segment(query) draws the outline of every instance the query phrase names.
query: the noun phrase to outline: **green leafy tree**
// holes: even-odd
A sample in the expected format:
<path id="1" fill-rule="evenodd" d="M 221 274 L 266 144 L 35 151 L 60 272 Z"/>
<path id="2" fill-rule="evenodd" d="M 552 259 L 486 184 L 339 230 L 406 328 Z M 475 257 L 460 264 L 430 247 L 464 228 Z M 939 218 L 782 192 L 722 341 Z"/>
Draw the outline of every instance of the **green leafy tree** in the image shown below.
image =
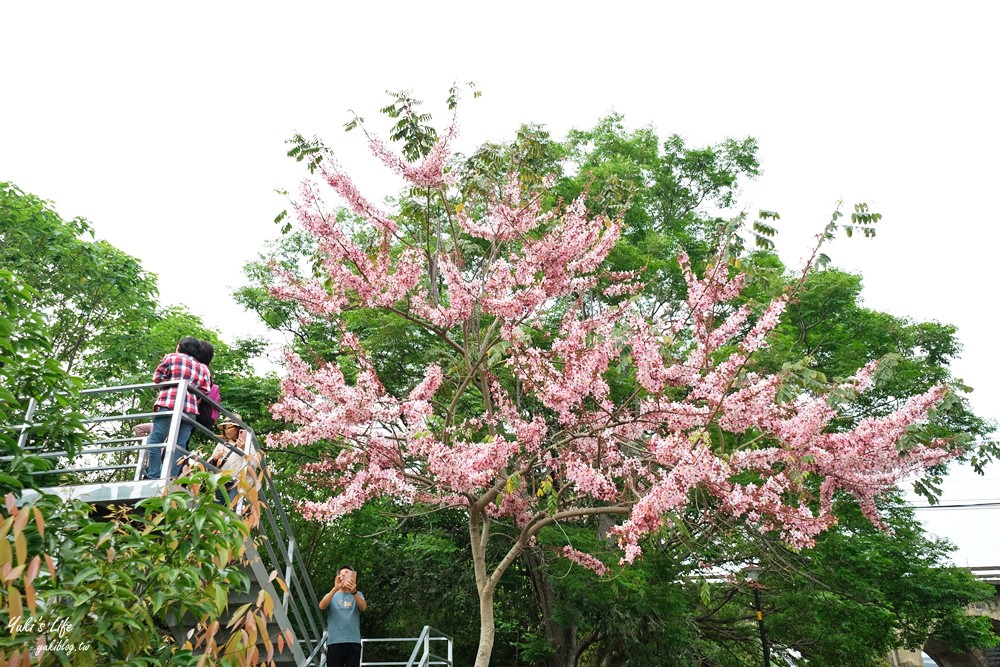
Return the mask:
<path id="1" fill-rule="evenodd" d="M 82 378 L 87 386 L 104 386 L 128 374 L 122 367 L 137 360 L 120 342 L 145 329 L 155 315 L 157 290 L 155 277 L 142 269 L 139 261 L 104 241 L 95 241 L 92 225 L 82 217 L 64 221 L 47 201 L 25 193 L 11 183 L 0 183 L 0 266 L 17 273 L 36 293 L 35 308 L 44 314 L 52 345 L 51 354 L 69 371 Z"/>
<path id="2" fill-rule="evenodd" d="M 72 453 L 79 450 L 83 442 L 81 416 L 78 407 L 80 382 L 68 374 L 52 357 L 52 345 L 43 317 L 34 307 L 35 292 L 16 275 L 0 268 L 0 463 L 0 494 L 14 493 L 19 495 L 22 490 L 36 486 L 35 473 L 51 469 L 51 464 L 36 454 L 47 449 L 64 449 Z M 27 421 L 30 409 L 36 407 L 30 416 L 33 426 L 25 431 L 14 427 Z M 36 449 L 30 452 L 23 446 L 28 441 Z"/>
<path id="3" fill-rule="evenodd" d="M 763 578 L 763 604 L 768 612 L 768 630 L 776 643 L 800 653 L 812 665 L 823 667 L 865 667 L 876 664 L 898 645 L 919 651 L 931 635 L 959 654 L 1000 644 L 988 617 L 968 615 L 965 608 L 971 603 L 991 600 L 995 595 L 994 587 L 977 582 L 967 570 L 946 565 L 951 543 L 926 537 L 911 510 L 897 498 L 887 499 L 881 510 L 893 533 L 878 530 L 867 523 L 853 504 L 842 502 L 838 508 L 841 525 L 821 540 L 814 549 L 798 554 L 777 546 L 765 552 L 770 564 Z"/>
<path id="4" fill-rule="evenodd" d="M 228 345 L 195 314 L 182 306 L 163 306 L 158 302 L 157 277 L 143 269 L 140 261 L 105 241 L 94 240 L 95 230 L 86 218 L 63 219 L 48 201 L 24 192 L 11 183 L 0 183 L 0 267 L 16 273 L 22 283 L 33 290 L 32 308 L 42 317 L 49 344 L 48 355 L 89 387 L 146 382 L 163 354 L 173 350 L 179 338 L 190 335 L 209 341 L 217 348 L 212 367 L 216 375 L 228 382 L 254 375 L 250 361 L 264 350 L 264 341 L 250 338 Z"/>
<path id="5" fill-rule="evenodd" d="M 762 547 L 730 526 L 692 526 L 681 516 L 646 549 L 654 553 L 636 571 L 620 574 L 606 587 L 556 555 L 566 543 L 584 545 L 598 538 L 601 526 L 588 521 L 541 532 L 538 541 L 506 575 L 497 594 L 497 661 L 506 664 L 647 664 L 676 659 L 678 664 L 736 664 L 752 655 L 753 628 L 734 596 L 719 605 L 710 586 L 681 584 L 691 573 L 690 561 L 702 556 L 724 565 L 755 557 Z M 733 203 L 739 179 L 759 173 L 753 140 L 728 140 L 710 148 L 691 149 L 675 136 L 661 145 L 653 130 L 625 131 L 620 117 L 609 117 L 589 131 L 572 133 L 568 142 L 553 142 L 543 128 L 524 126 L 510 143 L 487 145 L 470 155 L 461 173 L 469 175 L 460 185 L 468 202 L 487 193 L 513 166 L 530 182 L 552 172 L 560 176 L 552 197 L 571 198 L 587 190 L 592 209 L 623 213 L 627 227 L 607 262 L 609 269 L 638 271 L 655 286 L 648 309 L 670 308 L 682 294 L 679 268 L 670 258 L 682 247 L 698 262 L 719 239 L 743 228 L 744 218 L 732 222 L 703 213 L 706 202 L 723 208 Z M 838 318 L 847 314 L 868 325 L 878 343 L 869 348 L 858 345 L 859 336 L 844 335 L 817 352 L 808 337 L 801 343 L 787 330 L 794 315 L 786 316 L 771 352 L 757 360 L 758 369 L 785 372 L 790 390 L 824 386 L 829 379 L 847 376 L 872 359 L 890 355 L 878 394 L 851 416 L 853 420 L 891 410 L 893 405 L 937 382 L 952 379 L 946 365 L 956 345 L 949 327 L 894 321 L 883 314 L 857 312 L 857 293 L 847 293 L 836 303 L 817 296 L 821 321 L 808 326 L 834 330 Z M 343 317 L 348 330 L 358 335 L 390 393 L 399 394 L 418 381 L 421 364 L 434 357 L 434 343 L 403 318 L 387 314 L 376 317 L 350 312 Z M 324 360 L 336 359 L 339 332 L 322 323 L 301 324 L 297 306 L 271 299 L 267 291 L 269 274 L 263 261 L 248 268 L 256 283 L 239 296 L 271 326 L 290 332 L 302 357 Z M 789 281 L 774 255 L 747 253 L 740 236 L 734 236 L 728 258 L 752 276 L 747 296 L 765 303 Z M 428 223 L 434 207 L 417 188 L 398 198 L 398 222 L 429 257 L 443 240 Z M 953 437 L 956 444 L 967 445 L 988 426 L 956 398 L 939 410 L 931 427 L 913 435 L 914 443 L 931 435 Z M 319 259 L 303 237 L 289 236 L 278 245 L 277 261 L 300 276 L 319 275 Z M 398 117 L 411 125 L 399 135 L 405 156 L 422 155 L 435 136 L 426 115 L 413 112 L 409 97 L 408 112 Z M 313 166 L 323 156 L 319 142 L 296 136 L 289 154 Z M 764 211 L 748 230 L 760 247 L 768 248 L 776 214 Z M 791 310 L 822 293 L 821 276 L 835 277 L 835 272 L 810 275 Z M 956 611 L 982 592 L 968 585 L 941 605 Z M 868 237 L 878 216 L 859 207 L 851 223 Z M 437 550 L 464 549 L 462 533 L 438 532 Z M 975 626 L 963 630 L 970 641 L 984 639 Z M 676 641 L 636 641 L 636 636 L 682 638 Z M 913 617 L 911 626 L 931 633 L 935 628 Z M 990 452 L 970 448 L 969 455 L 987 461 Z M 534 598 L 535 608 L 503 603 Z M 810 561 L 797 561 L 802 576 L 809 576 Z M 884 630 L 881 639 L 893 638 L 898 626 Z M 892 330 L 907 330 L 907 342 L 901 342 Z M 304 452 L 318 461 L 326 451 Z M 930 344 L 937 354 L 925 354 Z M 334 213 L 343 222 L 347 213 Z"/>
<path id="6" fill-rule="evenodd" d="M 839 524 L 817 540 L 816 547 L 798 552 L 745 526 L 693 524 L 684 527 L 680 516 L 674 529 L 647 543 L 643 562 L 606 579 L 551 558 L 544 563 L 548 583 L 559 595 L 555 620 L 562 628 L 576 628 L 580 648 L 576 665 L 605 667 L 668 664 L 683 667 L 760 665 L 761 648 L 753 613 L 752 587 L 739 569 L 749 561 L 763 565 L 761 598 L 774 664 L 794 655 L 811 665 L 856 667 L 878 665 L 893 648 L 903 646 L 918 649 L 931 639 L 947 644 L 956 653 L 993 646 L 998 640 L 988 618 L 966 615 L 968 605 L 995 597 L 994 588 L 977 582 L 968 571 L 947 564 L 952 544 L 925 536 L 913 513 L 898 497 L 886 498 L 879 508 L 892 533 L 873 528 L 852 502 L 837 501 Z M 594 532 L 578 526 L 571 539 L 594 539 Z"/>

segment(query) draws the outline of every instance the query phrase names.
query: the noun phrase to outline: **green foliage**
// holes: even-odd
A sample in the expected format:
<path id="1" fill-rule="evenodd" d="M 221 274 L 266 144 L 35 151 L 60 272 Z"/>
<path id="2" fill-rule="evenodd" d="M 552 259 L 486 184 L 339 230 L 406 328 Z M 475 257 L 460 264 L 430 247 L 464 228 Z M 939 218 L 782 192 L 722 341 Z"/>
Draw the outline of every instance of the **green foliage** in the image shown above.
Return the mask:
<path id="1" fill-rule="evenodd" d="M 17 276 L 0 268 L 0 457 L 4 457 L 0 472 L 0 496 L 12 492 L 19 495 L 22 489 L 35 487 L 36 481 L 32 473 L 50 469 L 52 463 L 36 454 L 51 449 L 64 449 L 72 453 L 79 450 L 83 443 L 81 417 L 77 408 L 80 382 L 68 374 L 52 356 L 52 343 L 41 314 L 35 309 L 35 292 Z M 19 443 L 22 433 L 12 428 L 18 424 L 24 424 L 32 397 L 36 400 L 39 407 L 32 416 L 33 426 L 23 435 L 36 450 L 27 451 Z"/>
<path id="2" fill-rule="evenodd" d="M 910 510 L 897 498 L 890 498 L 880 507 L 892 533 L 873 527 L 853 502 L 837 501 L 840 524 L 821 536 L 813 549 L 795 552 L 747 527 L 706 524 L 698 511 L 683 518 L 690 530 L 677 525 L 645 543 L 643 561 L 604 578 L 554 557 L 556 549 L 568 539 L 584 550 L 601 555 L 597 526 L 583 524 L 547 531 L 524 561 L 544 572 L 544 582 L 559 601 L 540 622 L 555 625 L 548 638 L 572 635 L 577 646 L 586 644 L 580 665 L 670 665 L 680 667 L 759 665 L 761 650 L 753 613 L 753 591 L 740 576 L 707 578 L 699 563 L 706 562 L 733 572 L 749 561 L 764 563 L 761 595 L 768 636 L 774 650 L 774 664 L 784 664 L 780 656 L 792 651 L 813 666 L 871 667 L 897 646 L 921 647 L 930 636 L 957 652 L 996 645 L 1000 638 L 994 635 L 988 618 L 965 615 L 967 605 L 992 599 L 996 590 L 975 581 L 968 571 L 947 565 L 951 544 L 925 536 Z M 540 656 L 524 664 L 571 664 L 566 655 Z M 560 650 L 571 653 L 572 646 L 563 642 Z"/>
<path id="3" fill-rule="evenodd" d="M 673 135 L 662 142 L 651 127 L 627 131 L 622 116 L 614 114 L 600 120 L 591 130 L 571 130 L 567 143 L 571 176 L 562 180 L 555 189 L 567 200 L 586 190 L 590 209 L 623 214 L 623 234 L 606 262 L 606 268 L 612 271 L 636 271 L 651 285 L 647 293 L 651 312 L 668 307 L 683 296 L 685 287 L 676 257 L 683 250 L 691 257 L 694 266 L 700 269 L 719 240 L 719 229 L 728 226 L 720 218 L 706 213 L 705 208 L 711 204 L 718 212 L 735 204 L 741 180 L 757 177 L 760 172 L 755 138 L 727 139 L 716 144 L 699 148 L 688 146 L 680 136 Z"/>
<path id="4" fill-rule="evenodd" d="M 601 120 L 590 130 L 570 131 L 568 145 L 578 176 L 576 183 L 579 188 L 591 179 L 590 192 L 598 209 L 605 208 L 613 212 L 618 207 L 626 206 L 625 226 L 627 238 L 634 239 L 651 231 L 669 234 L 679 241 L 690 240 L 704 230 L 702 223 L 709 219 L 699 210 L 709 202 L 726 209 L 735 203 L 740 179 L 756 177 L 760 172 L 755 138 L 727 139 L 715 145 L 698 148 L 688 147 L 680 136 L 672 135 L 661 144 L 653 128 L 644 128 L 631 132 L 625 129 L 622 115 L 613 114 Z"/>
<path id="5" fill-rule="evenodd" d="M 448 110 L 455 110 L 457 107 L 459 99 L 460 87 L 456 81 L 449 89 L 449 94 L 446 102 Z M 477 85 L 474 81 L 470 81 L 465 84 L 472 92 L 474 99 L 478 99 L 482 94 L 481 90 L 477 89 Z"/>
<path id="6" fill-rule="evenodd" d="M 506 143 L 484 143 L 463 160 L 462 179 L 459 183 L 466 206 L 481 204 L 495 194 L 496 184 L 509 174 L 517 173 L 523 184 L 527 187 L 539 184 L 548 175 L 563 175 L 563 161 L 566 157 L 568 149 L 565 145 L 553 139 L 550 133 L 541 125 L 525 124 L 518 129 L 513 140 Z"/>
<path id="7" fill-rule="evenodd" d="M 180 337 L 191 335 L 214 344 L 217 353 L 211 368 L 223 388 L 231 379 L 252 375 L 250 360 L 264 349 L 261 339 L 240 340 L 231 348 L 220 340 L 218 333 L 206 327 L 200 317 L 179 306 L 161 308 L 157 301 L 156 277 L 143 269 L 139 261 L 106 242 L 93 240 L 94 230 L 86 219 L 63 220 L 49 203 L 6 183 L 0 183 L 0 266 L 17 274 L 20 282 L 33 290 L 30 307 L 40 319 L 49 344 L 46 353 L 52 362 L 79 377 L 85 387 L 98 387 L 149 381 L 153 369 L 165 353 L 173 350 Z"/>
<path id="8" fill-rule="evenodd" d="M 423 102 L 414 98 L 410 89 L 396 92 L 390 91 L 385 92 L 393 101 L 379 111 L 397 122 L 392 128 L 389 136 L 392 141 L 403 143 L 402 150 L 403 154 L 408 160 L 415 161 L 427 155 L 438 139 L 437 131 L 429 124 L 432 118 L 430 114 L 419 111 L 418 108 Z"/>
<path id="9" fill-rule="evenodd" d="M 332 586 L 338 569 L 346 563 L 358 571 L 358 585 L 369 605 L 362 617 L 362 635 L 369 637 L 414 637 L 428 624 L 454 636 L 456 664 L 472 664 L 478 639 L 478 604 L 471 572 L 455 564 L 468 559 L 467 529 L 461 517 L 453 513 L 441 512 L 408 520 L 400 531 L 394 514 L 397 509 L 386 503 L 377 503 L 354 512 L 332 525 L 309 524 L 297 516 L 291 517 L 294 530 L 303 548 L 303 555 L 314 586 L 321 594 Z M 401 660 L 400 648 L 366 646 L 366 660 Z M 297 495 L 287 482 L 276 475 L 284 493 Z M 275 452 L 270 459 L 282 458 L 282 453 Z M 309 494 L 307 490 L 299 489 L 298 494 Z M 511 608 L 510 617 L 520 612 Z"/>
<path id="10" fill-rule="evenodd" d="M 897 498 L 887 499 L 881 509 L 892 534 L 873 527 L 853 503 L 842 502 L 836 507 L 842 523 L 821 538 L 814 549 L 798 554 L 776 550 L 772 552 L 773 568 L 762 577 L 764 606 L 770 635 L 776 643 L 796 650 L 813 665 L 824 667 L 869 667 L 899 645 L 918 650 L 930 636 L 945 640 L 953 651 L 960 652 L 996 645 L 1000 639 L 993 632 L 988 618 L 966 616 L 965 607 L 971 603 L 990 600 L 996 595 L 993 587 L 976 581 L 968 571 L 945 564 L 952 544 L 925 536 L 913 513 Z"/>
<path id="11" fill-rule="evenodd" d="M 0 635 L 0 655 L 11 656 L 28 649 L 32 650 L 43 635 L 49 648 L 39 659 L 39 664 L 86 665 L 109 664 L 158 666 L 196 664 L 202 651 L 212 658 L 209 664 L 226 665 L 246 664 L 249 649 L 237 635 L 222 644 L 217 621 L 225 617 L 230 591 L 249 591 L 248 576 L 237 566 L 250 530 L 229 507 L 216 501 L 219 477 L 202 471 L 178 482 L 185 488 L 104 514 L 85 504 L 44 496 L 18 509 L 8 500 L 7 513 L 0 512 L 0 563 L 16 569 L 7 577 L 8 587 L 0 592 L 0 622 L 5 628 L 13 617 L 34 620 L 23 632 Z M 200 622 L 199 630 L 185 646 L 177 646 L 167 631 L 168 620 L 188 617 Z M 268 604 L 257 604 L 230 611 L 237 623 L 257 614 L 265 623 Z M 58 650 L 69 645 L 75 650 Z"/>
<path id="12" fill-rule="evenodd" d="M 33 620 L 21 632 L 0 637 L 1 661 L 35 647 L 40 621 L 59 622 L 65 633 L 59 638 L 48 628 L 48 650 L 38 664 L 195 665 L 204 653 L 212 665 L 256 664 L 245 636 L 235 632 L 224 642 L 217 619 L 230 612 L 234 621 L 261 627 L 274 603 L 268 597 L 236 610 L 225 610 L 230 590 L 246 590 L 247 578 L 237 566 L 248 532 L 246 525 L 214 498 L 219 479 L 203 472 L 182 483 L 190 489 L 113 512 L 44 496 L 17 510 L 13 500 L 24 488 L 44 486 L 34 474 L 51 468 L 51 460 L 36 455 L 52 448 L 75 454 L 85 442 L 82 413 L 99 414 L 111 406 L 80 398 L 80 387 L 148 381 L 157 362 L 183 335 L 193 335 L 215 344 L 214 376 L 227 402 L 251 420 L 263 416 L 277 395 L 276 377 L 255 378 L 250 361 L 264 350 L 262 339 L 245 339 L 228 346 L 195 315 L 182 308 L 158 309 L 154 276 L 143 271 L 138 261 L 104 242 L 93 241 L 93 231 L 86 219 L 62 220 L 49 204 L 8 184 L 0 184 L 0 333 L 0 495 L 7 496 L 7 514 L 0 513 L 0 559 L 4 567 L 4 585 L 0 590 L 0 622 L 5 628 L 12 616 Z M 167 634 L 167 618 L 187 615 L 203 622 L 186 647 L 178 647 Z M 12 426 L 24 422 L 30 398 L 39 402 L 22 450 Z M 152 404 L 152 391 L 140 403 Z M 68 645 L 80 650 L 59 652 Z M 84 379 L 71 377 L 68 368 Z M 130 409 L 117 403 L 114 410 Z"/>
<path id="13" fill-rule="evenodd" d="M 328 151 L 316 136 L 307 139 L 299 133 L 295 133 L 286 143 L 291 146 L 287 152 L 288 156 L 299 162 L 305 162 L 310 173 L 315 173 Z M 281 223 L 287 215 L 287 211 L 283 211 L 275 218 L 274 223 Z M 291 229 L 290 224 L 286 224 L 282 231 L 284 233 Z"/>
<path id="14" fill-rule="evenodd" d="M 542 600 L 551 599 L 556 603 L 542 613 L 548 641 L 556 640 L 559 650 L 547 660 L 528 664 L 574 664 L 576 654 L 584 665 L 619 664 L 641 665 L 660 664 L 684 665 L 698 641 L 698 634 L 687 596 L 690 590 L 680 579 L 687 569 L 674 550 L 654 543 L 645 546 L 646 554 L 637 567 L 616 568 L 617 554 L 611 541 L 601 541 L 599 525 L 592 521 L 584 521 L 542 534 L 536 547 L 523 559 L 532 576 L 533 588 Z M 581 551 L 595 555 L 615 570 L 611 577 L 602 577 L 559 556 L 559 549 L 568 542 Z"/>
<path id="15" fill-rule="evenodd" d="M 391 102 L 380 109 L 380 113 L 397 122 L 390 129 L 389 137 L 393 142 L 402 142 L 402 153 L 409 161 L 416 161 L 426 156 L 437 141 L 438 137 L 436 129 L 430 125 L 432 115 L 418 109 L 424 103 L 414 97 L 411 89 L 401 91 L 386 91 L 386 95 L 390 98 Z M 446 105 L 449 110 L 455 110 L 458 104 L 461 87 L 455 82 L 449 89 Z M 356 115 L 344 126 L 347 132 L 363 125 L 364 119 Z M 474 99 L 481 96 L 481 91 L 477 89 L 475 82 L 470 81 L 465 84 L 472 92 Z"/>

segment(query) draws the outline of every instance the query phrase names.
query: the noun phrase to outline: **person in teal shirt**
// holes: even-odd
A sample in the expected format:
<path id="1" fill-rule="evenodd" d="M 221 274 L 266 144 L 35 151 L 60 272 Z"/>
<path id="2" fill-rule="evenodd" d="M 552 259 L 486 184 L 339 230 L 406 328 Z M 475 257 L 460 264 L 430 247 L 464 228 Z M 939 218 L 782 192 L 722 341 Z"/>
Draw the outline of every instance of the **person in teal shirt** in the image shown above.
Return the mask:
<path id="1" fill-rule="evenodd" d="M 334 586 L 319 603 L 320 610 L 328 610 L 327 631 L 327 642 L 328 646 L 327 667 L 359 667 L 361 658 L 360 614 L 366 610 L 367 606 L 364 596 L 357 589 L 355 570 L 349 566 L 343 566 L 338 571 Z"/>

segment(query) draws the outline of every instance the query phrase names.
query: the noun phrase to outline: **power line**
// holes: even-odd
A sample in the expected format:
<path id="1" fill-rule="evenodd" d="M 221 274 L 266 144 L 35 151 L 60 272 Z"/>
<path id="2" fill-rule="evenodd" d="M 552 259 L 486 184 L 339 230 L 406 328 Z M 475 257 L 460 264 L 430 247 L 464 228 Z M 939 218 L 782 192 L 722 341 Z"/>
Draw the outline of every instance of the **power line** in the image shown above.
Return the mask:
<path id="1" fill-rule="evenodd" d="M 978 503 L 991 503 L 1000 502 L 1000 497 L 987 497 L 985 498 L 948 498 L 946 502 L 949 504 L 963 504 L 967 503 L 971 504 Z"/>
<path id="2" fill-rule="evenodd" d="M 995 501 L 991 502 L 969 503 L 929 505 L 911 505 L 911 508 L 918 510 L 965 509 L 984 508 L 1000 508 L 1000 501 Z"/>

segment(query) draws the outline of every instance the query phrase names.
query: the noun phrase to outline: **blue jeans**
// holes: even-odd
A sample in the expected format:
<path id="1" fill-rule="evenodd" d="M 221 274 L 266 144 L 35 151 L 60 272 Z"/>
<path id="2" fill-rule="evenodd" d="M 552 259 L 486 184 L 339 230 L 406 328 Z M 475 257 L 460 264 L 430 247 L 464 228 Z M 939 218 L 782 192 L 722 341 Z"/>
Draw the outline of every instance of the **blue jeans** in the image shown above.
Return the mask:
<path id="1" fill-rule="evenodd" d="M 235 480 L 225 485 L 218 488 L 216 493 L 216 497 L 219 504 L 227 505 L 231 505 L 233 500 L 235 500 L 238 491 Z"/>
<path id="2" fill-rule="evenodd" d="M 153 444 L 164 443 L 168 437 L 172 413 L 167 415 L 154 417 L 152 430 L 146 444 Z M 149 455 L 148 465 L 144 479 L 155 479 L 160 477 L 162 469 L 162 461 L 164 454 L 164 448 L 148 449 Z M 182 420 L 180 424 L 177 440 L 178 447 L 186 447 L 193 429 L 193 424 Z M 183 454 L 175 450 L 175 460 L 171 467 L 171 477 L 176 477 L 180 475 L 181 465 L 178 459 L 182 458 Z M 167 410 L 164 408 L 153 408 L 158 412 Z"/>

